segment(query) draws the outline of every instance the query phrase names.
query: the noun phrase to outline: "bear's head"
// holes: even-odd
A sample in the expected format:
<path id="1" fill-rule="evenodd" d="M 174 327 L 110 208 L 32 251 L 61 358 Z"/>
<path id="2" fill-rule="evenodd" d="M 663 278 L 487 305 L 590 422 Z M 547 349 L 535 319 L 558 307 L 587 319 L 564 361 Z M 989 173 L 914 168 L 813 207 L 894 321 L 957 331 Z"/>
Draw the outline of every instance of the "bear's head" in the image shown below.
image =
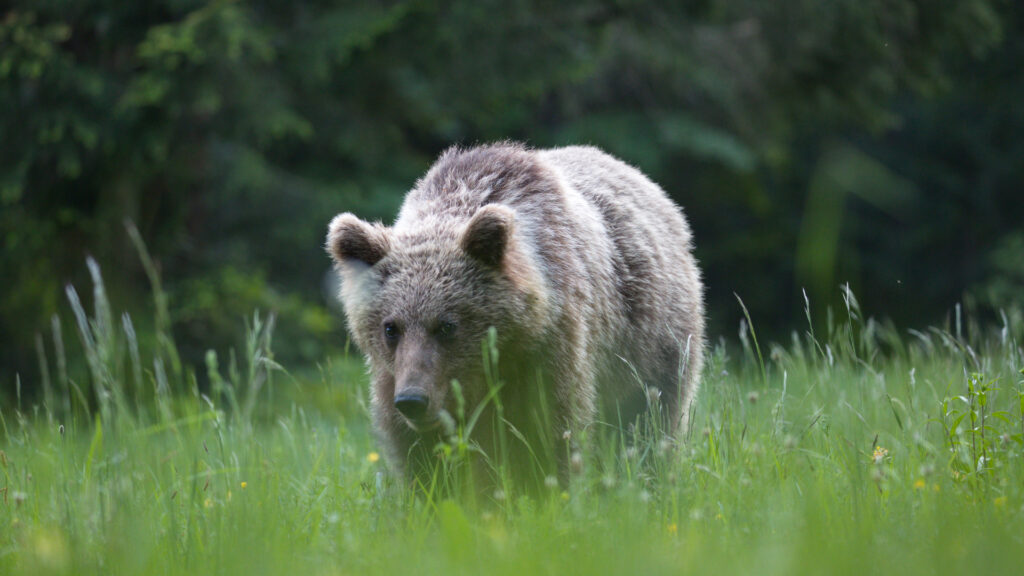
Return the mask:
<path id="1" fill-rule="evenodd" d="M 452 392 L 452 379 L 460 383 L 468 414 L 487 394 L 483 346 L 490 327 L 496 327 L 503 354 L 529 342 L 530 327 L 544 303 L 543 279 L 530 254 L 530 249 L 517 232 L 515 212 L 506 206 L 492 204 L 481 207 L 468 221 L 425 221 L 399 230 L 369 223 L 347 213 L 335 217 L 330 226 L 326 246 L 342 278 L 341 298 L 355 342 L 367 356 L 375 384 L 373 392 L 375 407 L 415 430 L 425 431 L 439 426 L 442 410 L 455 415 L 456 398 Z"/>

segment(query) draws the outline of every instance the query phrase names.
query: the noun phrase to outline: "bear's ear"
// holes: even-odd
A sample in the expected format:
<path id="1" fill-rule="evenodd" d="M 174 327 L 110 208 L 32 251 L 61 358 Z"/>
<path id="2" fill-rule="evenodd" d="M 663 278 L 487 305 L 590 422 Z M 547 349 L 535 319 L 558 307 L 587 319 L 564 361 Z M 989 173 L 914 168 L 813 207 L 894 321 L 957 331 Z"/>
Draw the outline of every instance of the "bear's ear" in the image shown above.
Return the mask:
<path id="1" fill-rule="evenodd" d="M 461 248 L 471 257 L 488 266 L 495 267 L 500 266 L 510 243 L 513 229 L 514 211 L 502 205 L 490 204 L 480 208 L 469 221 L 460 241 Z"/>
<path id="2" fill-rule="evenodd" d="M 330 224 L 325 248 L 339 266 L 356 261 L 372 266 L 381 260 L 388 252 L 390 245 L 387 229 L 379 224 L 370 224 L 349 213 L 343 213 L 335 217 Z"/>

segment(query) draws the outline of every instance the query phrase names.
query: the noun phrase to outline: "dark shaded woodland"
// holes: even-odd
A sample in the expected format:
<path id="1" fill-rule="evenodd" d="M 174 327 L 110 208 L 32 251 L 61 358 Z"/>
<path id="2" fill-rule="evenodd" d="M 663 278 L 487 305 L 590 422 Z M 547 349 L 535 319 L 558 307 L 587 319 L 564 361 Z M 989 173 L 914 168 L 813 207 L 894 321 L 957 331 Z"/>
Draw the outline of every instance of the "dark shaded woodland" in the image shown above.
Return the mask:
<path id="1" fill-rule="evenodd" d="M 1024 297 L 1024 8 L 1012 1 L 808 0 L 780 3 L 728 0 L 669 3 L 655 1 L 495 2 L 220 1 L 162 0 L 143 2 L 16 0 L 0 10 L 0 380 L 10 390 L 16 374 L 36 374 L 35 335 L 50 338 L 53 315 L 73 334 L 64 286 L 71 282 L 88 294 L 87 255 L 95 257 L 116 300 L 134 310 L 151 308 L 151 287 L 123 223 L 134 222 L 157 260 L 168 296 L 175 337 L 187 361 L 200 364 L 205 349 L 236 346 L 242 320 L 255 309 L 277 313 L 276 351 L 283 362 L 312 363 L 345 346 L 344 325 L 328 297 L 329 261 L 321 248 L 327 222 L 339 210 L 391 221 L 404 193 L 447 146 L 513 138 L 540 147 L 591 142 L 643 169 L 687 210 L 708 287 L 711 338 L 734 337 L 742 314 L 733 293 L 742 296 L 761 334 L 778 339 L 805 328 L 803 288 L 810 299 L 814 323 L 827 324 L 827 309 L 842 310 L 841 284 L 849 283 L 866 313 L 909 327 L 945 322 L 958 302 L 980 320 L 1020 312 Z"/>

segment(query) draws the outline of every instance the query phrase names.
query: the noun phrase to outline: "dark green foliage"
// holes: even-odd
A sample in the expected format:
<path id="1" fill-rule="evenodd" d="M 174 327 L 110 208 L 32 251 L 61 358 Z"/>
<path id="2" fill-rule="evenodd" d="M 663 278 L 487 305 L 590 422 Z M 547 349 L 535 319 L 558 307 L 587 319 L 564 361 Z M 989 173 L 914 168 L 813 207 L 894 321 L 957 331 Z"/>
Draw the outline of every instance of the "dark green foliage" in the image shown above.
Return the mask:
<path id="1" fill-rule="evenodd" d="M 36 369 L 34 333 L 48 331 L 54 312 L 70 327 L 62 285 L 84 281 L 86 253 L 103 263 L 110 290 L 135 307 L 145 306 L 146 276 L 124 231 L 123 220 L 135 221 L 162 270 L 178 345 L 190 366 L 201 365 L 206 348 L 225 349 L 252 308 L 277 312 L 277 351 L 286 361 L 320 359 L 326 343 L 344 344 L 341 322 L 327 310 L 325 279 L 329 264 L 320 247 L 328 217 L 344 209 L 390 221 L 404 193 L 443 147 L 511 137 L 541 146 L 587 142 L 597 144 L 645 170 L 686 208 L 696 232 L 698 254 L 707 272 L 713 332 L 732 331 L 741 316 L 731 293 L 739 293 L 767 335 L 793 323 L 804 305 L 795 297 L 804 286 L 819 305 L 838 299 L 837 284 L 849 280 L 868 308 L 919 325 L 934 320 L 970 289 L 982 305 L 1019 306 L 1023 269 L 1011 258 L 1021 241 L 1021 108 L 1024 13 L 1010 1 L 971 0 L 938 7 L 922 0 L 764 3 L 745 0 L 710 0 L 669 5 L 656 1 L 504 2 L 213 1 L 171 0 L 140 2 L 17 0 L 0 13 L 0 383 Z"/>

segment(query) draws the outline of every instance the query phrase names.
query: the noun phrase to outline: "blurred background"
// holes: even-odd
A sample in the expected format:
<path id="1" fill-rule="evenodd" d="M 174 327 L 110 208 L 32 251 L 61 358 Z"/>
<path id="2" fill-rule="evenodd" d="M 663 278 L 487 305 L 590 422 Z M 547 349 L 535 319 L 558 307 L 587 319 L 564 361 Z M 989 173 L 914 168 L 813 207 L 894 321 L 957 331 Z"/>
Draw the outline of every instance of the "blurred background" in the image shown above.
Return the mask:
<path id="1" fill-rule="evenodd" d="M 697 255 L 705 272 L 711 338 L 735 339 L 742 314 L 734 293 L 743 298 L 761 338 L 782 339 L 806 329 L 804 289 L 814 322 L 827 322 L 827 309 L 842 310 L 841 285 L 848 283 L 867 315 L 888 319 L 902 330 L 947 322 L 957 302 L 982 321 L 999 322 L 999 313 L 1019 314 L 1024 300 L 1024 12 L 1017 0 L 822 0 L 586 1 L 387 1 L 14 0 L 0 10 L 0 391 L 38 380 L 37 337 L 49 340 L 54 314 L 71 346 L 76 337 L 64 286 L 72 282 L 90 305 L 87 256 L 97 259 L 115 304 L 132 312 L 140 336 L 153 314 L 150 284 L 123 222 L 134 221 L 158 265 L 168 297 L 175 338 L 186 362 L 201 365 L 205 350 L 238 347 L 244 319 L 256 309 L 277 314 L 275 358 L 289 368 L 312 365 L 344 349 L 347 335 L 327 288 L 330 263 L 322 248 L 327 221 L 340 210 L 391 222 L 405 193 L 445 147 L 510 138 L 541 147 L 586 143 L 599 146 L 645 171 L 683 206 L 695 231 Z"/>

